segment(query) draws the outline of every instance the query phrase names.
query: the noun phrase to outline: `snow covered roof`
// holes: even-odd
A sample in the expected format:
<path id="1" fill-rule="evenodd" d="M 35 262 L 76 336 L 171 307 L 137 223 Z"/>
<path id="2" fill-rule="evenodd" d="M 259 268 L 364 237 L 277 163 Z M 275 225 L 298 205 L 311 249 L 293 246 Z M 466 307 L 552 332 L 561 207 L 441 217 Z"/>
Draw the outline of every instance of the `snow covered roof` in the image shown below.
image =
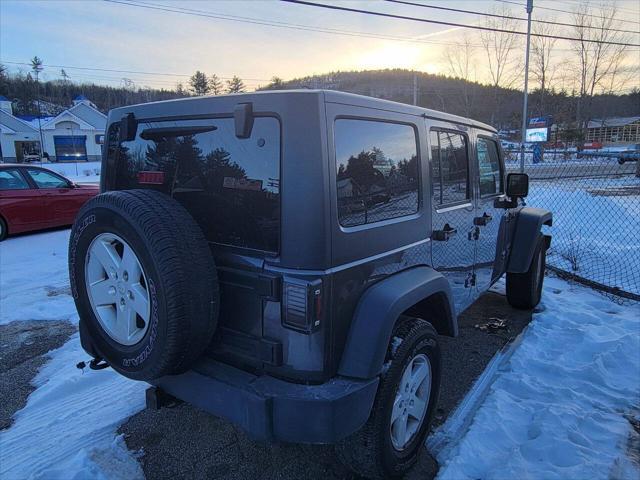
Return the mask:
<path id="1" fill-rule="evenodd" d="M 631 124 L 635 122 L 640 121 L 640 116 L 634 116 L 630 117 L 617 117 L 601 120 L 603 119 L 599 119 L 589 120 L 587 128 L 615 127 L 623 126 Z"/>
<path id="2" fill-rule="evenodd" d="M 51 118 L 47 122 L 42 124 L 42 129 L 51 130 L 56 128 L 58 123 L 67 121 L 73 122 L 78 124 L 80 130 L 95 130 L 95 126 L 85 121 L 72 113 L 70 109 L 64 111 L 55 117 Z"/>
<path id="3" fill-rule="evenodd" d="M 2 125 L 2 133 L 28 132 L 32 132 L 37 130 L 31 123 L 19 118 L 14 116 L 7 112 L 0 110 L 0 125 Z"/>
<path id="4" fill-rule="evenodd" d="M 94 127 L 99 130 L 104 130 L 106 127 L 106 123 L 107 117 L 101 112 L 90 105 L 86 103 L 79 103 L 67 110 L 77 117 L 90 124 Z"/>

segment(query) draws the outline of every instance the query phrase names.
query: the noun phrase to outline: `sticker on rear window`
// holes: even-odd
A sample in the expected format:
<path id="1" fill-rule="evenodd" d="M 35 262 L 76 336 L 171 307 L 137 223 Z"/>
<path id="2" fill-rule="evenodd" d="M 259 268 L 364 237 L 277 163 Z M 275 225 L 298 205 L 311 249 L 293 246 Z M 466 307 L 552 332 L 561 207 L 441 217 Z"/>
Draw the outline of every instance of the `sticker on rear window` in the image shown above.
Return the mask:
<path id="1" fill-rule="evenodd" d="M 249 179 L 243 178 L 228 177 L 224 177 L 223 183 L 223 187 L 226 188 L 242 190 L 261 191 L 263 183 L 262 180 Z"/>

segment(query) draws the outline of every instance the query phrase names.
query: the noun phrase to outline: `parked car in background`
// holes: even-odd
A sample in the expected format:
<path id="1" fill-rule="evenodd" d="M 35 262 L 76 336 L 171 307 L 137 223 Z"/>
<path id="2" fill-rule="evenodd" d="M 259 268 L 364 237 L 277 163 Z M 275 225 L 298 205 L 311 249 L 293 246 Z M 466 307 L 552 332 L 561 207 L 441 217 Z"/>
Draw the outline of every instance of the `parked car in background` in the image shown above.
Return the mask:
<path id="1" fill-rule="evenodd" d="M 60 175 L 45 168 L 16 164 L 0 164 L 0 242 L 9 234 L 13 234 L 72 224 L 77 212 L 84 203 L 99 192 L 99 187 L 95 185 L 78 185 Z"/>
<path id="2" fill-rule="evenodd" d="M 40 162 L 41 160 L 39 155 L 35 153 L 27 153 L 23 155 L 23 162 L 26 163 Z"/>

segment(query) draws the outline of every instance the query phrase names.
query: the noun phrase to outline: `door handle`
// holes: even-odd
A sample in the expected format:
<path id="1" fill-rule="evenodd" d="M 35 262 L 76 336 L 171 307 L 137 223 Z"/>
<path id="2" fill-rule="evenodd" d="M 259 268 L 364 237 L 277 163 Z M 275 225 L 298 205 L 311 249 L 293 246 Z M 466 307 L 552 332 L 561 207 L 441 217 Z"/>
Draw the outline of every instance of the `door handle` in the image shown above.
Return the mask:
<path id="1" fill-rule="evenodd" d="M 487 214 L 485 211 L 482 216 L 476 217 L 475 217 L 473 221 L 474 225 L 479 226 L 485 226 L 492 220 L 492 216 Z"/>
<path id="2" fill-rule="evenodd" d="M 432 239 L 435 241 L 448 241 L 450 237 L 457 234 L 457 229 L 451 227 L 447 222 L 441 230 L 434 230 L 432 233 Z"/>

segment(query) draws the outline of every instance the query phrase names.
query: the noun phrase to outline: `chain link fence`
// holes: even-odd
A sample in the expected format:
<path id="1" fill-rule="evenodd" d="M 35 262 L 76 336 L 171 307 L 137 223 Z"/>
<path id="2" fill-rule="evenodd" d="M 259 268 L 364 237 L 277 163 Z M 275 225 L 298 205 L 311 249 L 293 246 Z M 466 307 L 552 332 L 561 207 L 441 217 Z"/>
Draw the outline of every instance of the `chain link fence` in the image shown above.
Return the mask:
<path id="1" fill-rule="evenodd" d="M 561 275 L 586 284 L 603 292 L 618 302 L 640 301 L 640 171 L 637 164 L 640 160 L 627 157 L 622 159 L 615 154 L 584 153 L 580 155 L 575 152 L 545 152 L 544 161 L 534 164 L 529 154 L 525 161 L 525 172 L 530 176 L 530 192 L 526 202 L 532 206 L 548 209 L 553 212 L 552 243 L 547 255 L 547 266 Z M 507 154 L 507 171 L 519 171 L 519 155 L 514 152 Z"/>

